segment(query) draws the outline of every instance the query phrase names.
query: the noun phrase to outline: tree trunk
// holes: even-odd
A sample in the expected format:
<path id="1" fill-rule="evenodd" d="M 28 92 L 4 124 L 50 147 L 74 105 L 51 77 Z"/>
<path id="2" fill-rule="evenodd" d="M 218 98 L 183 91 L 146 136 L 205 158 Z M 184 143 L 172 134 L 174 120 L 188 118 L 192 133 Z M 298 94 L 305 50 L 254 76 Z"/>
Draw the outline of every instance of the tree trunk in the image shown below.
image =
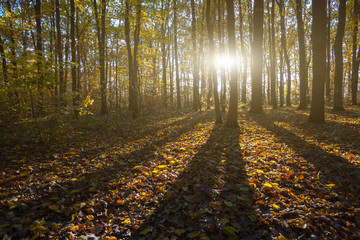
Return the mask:
<path id="1" fill-rule="evenodd" d="M 167 106 L 167 70 L 166 72 L 167 67 L 166 62 L 167 64 L 166 55 L 167 55 L 166 48 L 166 34 L 167 16 L 166 19 L 162 24 L 161 27 L 162 39 L 161 43 L 162 61 L 162 103 L 164 108 L 168 107 Z M 164 14 L 164 5 L 163 1 L 161 2 L 162 6 L 162 14 Z M 166 6 L 165 9 L 167 9 Z"/>
<path id="2" fill-rule="evenodd" d="M 177 0 L 174 0 L 173 10 L 174 14 L 173 24 L 174 26 L 174 47 L 175 57 L 175 61 L 176 83 L 177 101 L 177 109 L 181 109 L 181 92 L 180 88 L 179 69 L 178 56 L 177 37 Z"/>
<path id="3" fill-rule="evenodd" d="M 75 31 L 75 7 L 74 0 L 70 0 L 70 28 L 71 48 L 71 67 L 72 87 L 74 115 L 76 117 L 78 117 L 79 113 L 77 97 L 78 93 L 77 89 L 76 62 L 77 62 L 76 57 L 76 52 Z"/>
<path id="4" fill-rule="evenodd" d="M 272 108 L 275 109 L 279 106 L 277 106 L 276 86 L 276 59 L 275 32 L 275 0 L 272 0 L 271 13 L 271 38 L 270 49 L 271 53 L 270 54 L 271 78 L 271 100 Z"/>
<path id="5" fill-rule="evenodd" d="M 61 32 L 60 21 L 60 0 L 56 0 L 55 2 L 56 6 L 56 36 L 57 48 L 56 46 L 58 61 L 59 81 L 59 92 L 60 102 L 61 106 L 64 106 L 64 96 L 65 92 L 66 84 L 64 81 L 63 61 L 62 44 Z"/>
<path id="6" fill-rule="evenodd" d="M 241 6 L 243 4 L 241 0 L 239 0 L 239 29 L 240 35 L 241 53 L 241 57 L 242 73 L 241 92 L 241 102 L 245 104 L 247 103 L 246 92 L 247 94 L 247 64 L 247 56 L 245 46 L 244 33 L 243 29 L 244 21 L 244 14 Z"/>
<path id="7" fill-rule="evenodd" d="M 193 70 L 193 110 L 195 111 L 199 110 L 200 105 L 199 96 L 199 76 L 198 61 L 198 57 L 196 45 L 196 25 L 195 8 L 195 4 L 194 0 L 191 0 L 192 18 L 192 44 Z"/>
<path id="8" fill-rule="evenodd" d="M 235 64 L 231 64 L 230 69 L 231 78 L 230 83 L 230 99 L 229 108 L 226 125 L 228 127 L 235 128 L 239 127 L 237 120 L 238 96 L 237 86 L 238 82 L 238 76 L 237 67 Z M 235 30 L 235 26 L 234 5 L 233 0 L 226 0 L 227 12 L 227 22 L 228 36 L 228 40 L 229 52 L 231 59 L 236 59 L 236 47 Z"/>
<path id="9" fill-rule="evenodd" d="M 134 33 L 134 41 L 133 54 L 131 49 L 130 32 L 130 24 L 129 19 L 130 5 L 129 0 L 126 1 L 125 16 L 125 37 L 127 48 L 128 53 L 129 71 L 129 109 L 132 113 L 132 116 L 134 119 L 137 118 L 139 109 L 139 87 L 137 75 L 138 69 L 137 56 L 139 40 L 140 31 L 141 17 L 141 2 L 137 0 L 136 7 L 136 23 Z"/>
<path id="10" fill-rule="evenodd" d="M 251 64 L 251 78 L 252 88 L 251 105 L 250 112 L 257 114 L 263 112 L 262 105 L 262 74 L 263 52 L 263 29 L 264 7 L 264 0 L 255 0 L 254 4 L 253 23 L 253 38 L 251 51 L 252 55 Z"/>
<path id="11" fill-rule="evenodd" d="M 327 67 L 325 87 L 326 91 L 325 93 L 326 95 L 326 99 L 329 103 L 331 100 L 331 92 L 330 81 L 331 61 L 330 57 L 331 49 L 331 0 L 327 0 L 328 7 L 327 22 L 327 37 L 326 41 L 327 53 Z"/>
<path id="12" fill-rule="evenodd" d="M 342 47 L 343 42 L 345 26 L 346 12 L 346 0 L 342 0 L 341 2 L 340 0 L 339 11 L 339 15 L 338 26 L 335 38 L 334 48 L 335 52 L 335 67 L 334 90 L 334 103 L 333 110 L 336 111 L 344 111 L 343 102 L 343 55 L 342 51 L 343 45 Z"/>
<path id="13" fill-rule="evenodd" d="M 212 21 L 210 13 L 211 0 L 207 0 L 206 15 L 206 21 L 208 33 L 209 43 L 209 47 L 210 71 L 210 75 L 213 88 L 213 92 L 215 104 L 215 113 L 216 121 L 215 119 L 216 124 L 221 124 L 222 122 L 222 118 L 220 108 L 220 103 L 218 94 L 217 79 L 216 69 L 213 61 L 215 54 L 215 49 L 213 37 L 213 28 Z"/>
<path id="14" fill-rule="evenodd" d="M 11 45 L 10 46 L 11 56 L 10 61 L 12 65 L 12 75 L 15 80 L 17 77 L 17 63 L 16 48 L 17 44 L 15 42 L 14 34 L 14 30 L 13 25 L 11 19 L 9 22 L 9 33 L 10 41 Z M 6 4 L 7 8 L 7 11 L 11 14 L 12 14 L 11 5 L 10 1 L 8 0 L 7 0 Z"/>
<path id="15" fill-rule="evenodd" d="M 308 77 L 306 65 L 306 55 L 305 42 L 304 25 L 302 17 L 302 5 L 301 0 L 296 0 L 296 14 L 297 22 L 298 34 L 299 50 L 300 66 L 299 70 L 300 74 L 300 102 L 299 109 L 306 109 L 307 107 L 307 99 Z"/>
<path id="16" fill-rule="evenodd" d="M 284 0 L 280 0 L 279 2 L 278 0 L 279 9 L 281 17 L 280 25 L 281 29 L 281 48 L 283 53 L 282 55 L 285 59 L 286 66 L 287 70 L 287 79 L 286 98 L 286 106 L 291 106 L 291 100 L 290 96 L 291 90 L 291 69 L 289 57 L 287 51 L 287 45 L 285 33 L 286 33 L 285 20 L 285 15 Z M 281 96 L 280 97 L 280 101 L 281 103 L 283 97 Z M 284 91 L 282 86 L 280 90 Z M 283 93 L 280 93 L 280 95 L 283 95 Z"/>
<path id="17" fill-rule="evenodd" d="M 7 65 L 5 53 L 4 48 L 4 43 L 0 35 L 0 52 L 2 60 L 2 66 L 3 78 L 4 82 L 7 82 L 8 80 Z"/>
<path id="18" fill-rule="evenodd" d="M 351 90 L 351 94 L 352 104 L 355 105 L 357 104 L 357 100 L 358 82 L 359 74 L 360 50 L 358 54 L 357 55 L 356 51 L 358 47 L 357 33 L 358 31 L 358 25 L 360 14 L 360 6 L 359 0 L 354 0 L 354 10 L 353 17 L 354 15 L 353 25 L 352 36 L 353 42 L 352 51 L 352 69 Z"/>
<path id="19" fill-rule="evenodd" d="M 324 85 L 326 77 L 326 44 L 323 43 L 326 41 L 326 0 L 312 0 L 312 16 L 313 20 L 312 29 L 313 59 L 313 78 L 312 97 L 310 114 L 309 118 L 309 122 L 318 123 L 325 123 L 324 108 Z"/>

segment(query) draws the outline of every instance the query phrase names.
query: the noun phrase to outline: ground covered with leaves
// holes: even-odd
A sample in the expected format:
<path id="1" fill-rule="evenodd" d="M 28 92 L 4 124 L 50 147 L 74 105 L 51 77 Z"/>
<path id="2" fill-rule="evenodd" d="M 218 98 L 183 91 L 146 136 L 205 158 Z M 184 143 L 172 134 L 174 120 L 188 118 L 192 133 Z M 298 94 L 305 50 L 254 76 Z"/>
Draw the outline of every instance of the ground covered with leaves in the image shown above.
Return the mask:
<path id="1" fill-rule="evenodd" d="M 0 238 L 6 239 L 228 239 L 360 239 L 360 107 L 353 107 L 344 113 L 326 113 L 327 124 L 321 125 L 307 123 L 308 111 L 300 111 L 293 108 L 277 110 L 266 110 L 264 115 L 252 115 L 243 110 L 239 111 L 239 129 L 229 129 L 214 124 L 212 111 L 195 112 L 181 112 L 143 117 L 134 121 L 115 116 L 105 118 L 87 117 L 74 121 L 48 121 L 40 124 L 41 138 L 35 126 L 28 123 L 1 127 L 0 192 Z"/>

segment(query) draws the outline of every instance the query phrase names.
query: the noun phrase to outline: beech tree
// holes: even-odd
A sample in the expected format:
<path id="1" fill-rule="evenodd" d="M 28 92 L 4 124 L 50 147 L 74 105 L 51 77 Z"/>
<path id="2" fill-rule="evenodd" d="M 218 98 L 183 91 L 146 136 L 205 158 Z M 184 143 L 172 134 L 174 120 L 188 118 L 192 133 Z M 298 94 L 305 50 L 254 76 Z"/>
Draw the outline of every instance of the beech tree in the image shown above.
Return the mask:
<path id="1" fill-rule="evenodd" d="M 324 44 L 326 40 L 326 0 L 312 0 L 312 17 L 313 21 L 312 28 L 312 34 L 313 56 L 313 78 L 312 97 L 310 114 L 309 118 L 309 122 L 318 123 L 325 123 L 324 106 L 324 86 L 326 75 L 326 44 Z"/>
<path id="2" fill-rule="evenodd" d="M 238 94 L 237 88 L 238 82 L 238 76 L 237 67 L 234 63 L 230 65 L 230 77 L 231 75 L 230 84 L 230 98 L 229 109 L 226 124 L 227 127 L 235 128 L 239 127 L 237 122 Z M 227 12 L 227 19 L 228 39 L 229 52 L 231 59 L 236 59 L 236 50 L 235 27 L 234 4 L 233 0 L 226 0 Z"/>
<path id="3" fill-rule="evenodd" d="M 263 28 L 264 8 L 264 4 L 263 0 L 254 0 L 253 27 L 253 38 L 251 52 L 252 57 L 251 66 L 251 82 L 252 88 L 251 105 L 250 112 L 255 113 L 263 113 L 262 104 L 262 68 L 263 56 L 262 58 L 263 52 Z"/>
<path id="4" fill-rule="evenodd" d="M 339 11 L 339 15 L 338 26 L 336 34 L 334 46 L 335 56 L 335 66 L 334 89 L 334 103 L 333 110 L 336 111 L 342 111 L 344 110 L 343 103 L 343 53 L 342 53 L 344 33 L 345 29 L 346 9 L 346 0 L 342 0 L 341 2 L 340 0 Z"/>

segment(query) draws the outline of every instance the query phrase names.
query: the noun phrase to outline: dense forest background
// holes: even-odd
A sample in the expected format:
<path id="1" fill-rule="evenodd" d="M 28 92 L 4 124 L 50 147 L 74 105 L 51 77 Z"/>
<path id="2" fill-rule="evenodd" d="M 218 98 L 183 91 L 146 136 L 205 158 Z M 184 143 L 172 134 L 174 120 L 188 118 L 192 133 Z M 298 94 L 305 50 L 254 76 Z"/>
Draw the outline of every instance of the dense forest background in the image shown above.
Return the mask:
<path id="1" fill-rule="evenodd" d="M 207 17 L 206 1 L 102 1 L 18 1 L 6 0 L 1 6 L 1 101 L 0 106 L 1 121 L 6 122 L 39 117 L 56 117 L 69 114 L 78 115 L 130 111 L 135 117 L 139 111 L 144 114 L 165 109 L 178 109 L 191 106 L 196 110 L 212 107 L 218 97 L 221 110 L 225 111 L 229 101 L 231 64 L 235 65 L 236 72 L 237 98 L 240 103 L 246 105 L 251 99 L 252 70 L 262 64 L 261 101 L 265 104 L 271 104 L 273 108 L 295 105 L 305 109 L 311 100 L 313 83 L 313 42 L 311 38 L 312 30 L 312 5 L 310 1 L 264 1 L 262 8 L 263 23 L 262 40 L 263 49 L 261 61 L 251 63 L 254 28 L 254 7 L 252 1 L 233 1 L 235 46 L 230 46 L 230 33 L 227 24 L 229 15 L 224 0 L 210 1 L 209 15 Z M 326 105 L 331 106 L 336 110 L 343 110 L 343 104 L 357 104 L 359 53 L 358 43 L 359 5 L 355 0 L 344 1 L 328 1 L 326 8 L 326 37 L 322 45 L 326 46 L 325 95 Z"/>
<path id="2" fill-rule="evenodd" d="M 0 239 L 116 240 L 121 239 L 274 239 L 360 239 L 360 137 L 359 74 L 360 52 L 358 32 L 360 13 L 360 0 L 168 0 L 143 1 L 139 0 L 2 0 L 0 8 Z"/>

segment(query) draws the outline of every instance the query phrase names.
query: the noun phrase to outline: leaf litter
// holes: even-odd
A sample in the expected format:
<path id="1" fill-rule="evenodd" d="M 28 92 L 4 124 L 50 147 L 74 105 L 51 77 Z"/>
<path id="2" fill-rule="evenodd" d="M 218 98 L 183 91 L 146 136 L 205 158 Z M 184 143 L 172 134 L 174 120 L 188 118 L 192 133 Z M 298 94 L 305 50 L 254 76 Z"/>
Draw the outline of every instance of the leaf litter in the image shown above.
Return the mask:
<path id="1" fill-rule="evenodd" d="M 327 113 L 327 125 L 306 124 L 308 112 L 290 108 L 281 110 L 267 110 L 264 116 L 251 115 L 244 111 L 239 111 L 240 130 L 227 129 L 214 124 L 212 112 L 185 113 L 144 118 L 133 122 L 119 119 L 104 121 L 98 119 L 77 125 L 57 126 L 44 135 L 45 143 L 38 143 L 35 138 L 13 138 L 9 141 L 2 139 L 0 183 L 0 237 L 4 239 L 217 239 L 358 239 L 360 235 L 360 185 L 360 152 L 358 146 L 360 138 L 359 108 L 354 107 L 345 114 Z"/>

